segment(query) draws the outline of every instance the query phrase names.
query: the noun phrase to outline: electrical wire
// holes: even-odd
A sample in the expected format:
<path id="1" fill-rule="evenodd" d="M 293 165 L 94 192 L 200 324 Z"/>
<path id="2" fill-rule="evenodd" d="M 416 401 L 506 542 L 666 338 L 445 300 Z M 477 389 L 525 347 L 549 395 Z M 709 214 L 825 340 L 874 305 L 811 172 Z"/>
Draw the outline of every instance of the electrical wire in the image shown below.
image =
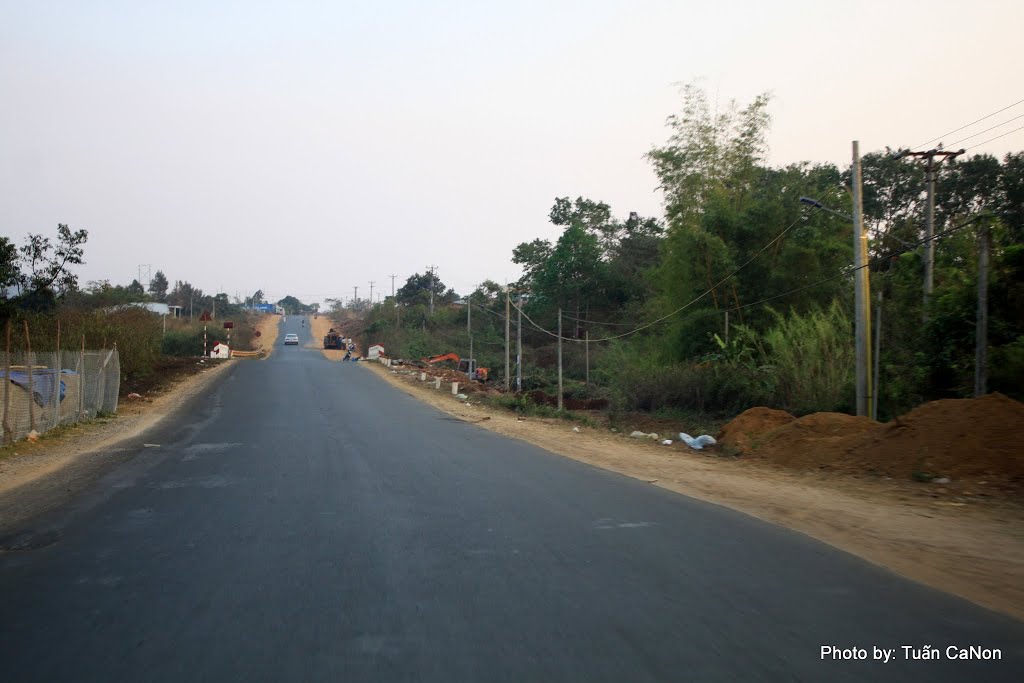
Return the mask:
<path id="1" fill-rule="evenodd" d="M 996 125 L 951 143 L 950 144 L 950 148 L 962 142 L 978 136 L 1003 126 L 1011 122 L 1024 117 L 1024 113 Z"/>
<path id="2" fill-rule="evenodd" d="M 885 261 L 901 254 L 909 252 L 926 243 L 966 228 L 985 215 L 979 214 L 957 225 L 934 234 L 932 237 L 923 239 L 899 249 L 871 259 L 866 263 L 860 266 L 853 266 L 843 270 L 836 274 L 782 293 L 753 302 L 725 309 L 719 309 L 708 314 L 695 316 L 689 319 L 696 320 L 706 317 L 718 316 L 727 311 L 737 311 L 766 303 L 789 296 L 838 279 L 850 276 L 857 271 Z M 556 338 L 560 336 L 539 326 L 523 311 L 523 316 L 538 330 Z M 650 326 L 646 325 L 630 333 L 601 339 L 589 339 L 590 343 L 606 341 L 623 337 Z M 585 343 L 589 341 L 562 336 L 562 340 L 580 343 Z M 676 311 L 681 311 L 685 306 Z"/>
<path id="3" fill-rule="evenodd" d="M 1007 132 L 971 146 L 967 150 L 975 148 L 986 144 L 993 141 L 1024 129 L 1024 126 L 1022 126 Z"/>
<path id="4" fill-rule="evenodd" d="M 1014 107 L 1024 102 L 1024 98 L 997 111 L 993 112 L 959 128 L 946 133 L 921 144 L 917 145 L 910 149 L 914 150 L 937 141 L 941 140 L 941 138 L 948 136 L 970 127 L 980 122 Z"/>
<path id="5" fill-rule="evenodd" d="M 806 217 L 806 211 L 802 211 L 800 216 L 791 223 L 774 238 L 754 254 L 746 261 L 704 292 L 674 311 L 650 322 L 639 326 L 629 332 L 588 341 L 595 342 L 609 341 L 629 336 L 668 319 L 695 304 L 717 289 L 741 271 L 782 238 L 798 223 Z M 537 329 L 557 338 L 560 336 L 541 327 L 531 320 L 527 314 L 523 312 L 524 317 Z M 816 199 L 814 203 L 821 204 L 831 193 L 835 191 L 836 187 L 829 187 L 822 196 Z M 571 341 L 579 342 L 583 340 L 562 337 Z M 520 307 L 516 306 L 517 310 L 521 311 Z"/>

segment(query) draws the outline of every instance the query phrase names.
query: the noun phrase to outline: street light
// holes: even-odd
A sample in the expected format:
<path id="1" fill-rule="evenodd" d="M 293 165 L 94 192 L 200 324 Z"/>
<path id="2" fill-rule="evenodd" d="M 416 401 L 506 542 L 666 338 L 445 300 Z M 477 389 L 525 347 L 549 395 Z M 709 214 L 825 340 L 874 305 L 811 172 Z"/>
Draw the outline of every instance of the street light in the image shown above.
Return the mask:
<path id="1" fill-rule="evenodd" d="M 847 221 L 852 223 L 854 219 L 852 215 L 843 213 L 832 209 L 823 205 L 820 201 L 807 197 L 802 196 L 798 199 L 802 203 L 827 212 L 842 218 Z"/>

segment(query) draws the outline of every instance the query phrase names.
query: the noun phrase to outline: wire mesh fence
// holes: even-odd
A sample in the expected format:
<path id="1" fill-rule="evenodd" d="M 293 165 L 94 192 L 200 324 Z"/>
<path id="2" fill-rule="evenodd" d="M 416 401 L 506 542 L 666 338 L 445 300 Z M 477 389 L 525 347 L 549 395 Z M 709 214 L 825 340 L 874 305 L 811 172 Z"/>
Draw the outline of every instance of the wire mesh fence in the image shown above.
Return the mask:
<path id="1" fill-rule="evenodd" d="M 31 431 L 41 434 L 58 426 L 95 418 L 99 413 L 112 413 L 117 410 L 120 381 L 120 364 L 117 349 L 93 351 L 38 352 L 0 352 L 0 375 L 4 380 L 0 400 L 2 407 L 3 443 L 8 444 L 29 435 Z"/>

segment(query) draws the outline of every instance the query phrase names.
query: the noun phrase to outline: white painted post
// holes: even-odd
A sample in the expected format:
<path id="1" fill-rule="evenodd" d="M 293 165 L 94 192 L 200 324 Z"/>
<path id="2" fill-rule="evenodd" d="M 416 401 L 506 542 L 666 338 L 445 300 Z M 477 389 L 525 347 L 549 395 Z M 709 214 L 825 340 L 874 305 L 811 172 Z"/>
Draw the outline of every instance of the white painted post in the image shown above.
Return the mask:
<path id="1" fill-rule="evenodd" d="M 459 382 L 452 382 L 452 384 L 451 391 L 453 395 L 457 395 L 458 393 Z"/>
<path id="2" fill-rule="evenodd" d="M 419 377 L 420 381 L 426 381 L 426 374 L 425 372 L 421 372 Z"/>
<path id="3" fill-rule="evenodd" d="M 436 389 L 440 389 L 441 384 L 441 380 L 440 378 L 436 378 L 434 384 L 434 388 Z"/>

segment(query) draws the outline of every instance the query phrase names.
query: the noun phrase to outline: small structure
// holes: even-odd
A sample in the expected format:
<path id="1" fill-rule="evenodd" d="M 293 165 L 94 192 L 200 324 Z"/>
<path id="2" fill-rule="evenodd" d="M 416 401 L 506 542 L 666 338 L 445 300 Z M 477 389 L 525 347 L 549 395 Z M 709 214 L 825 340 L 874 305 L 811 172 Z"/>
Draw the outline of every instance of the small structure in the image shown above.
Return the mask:
<path id="1" fill-rule="evenodd" d="M 380 356 L 385 355 L 385 350 L 383 346 L 384 345 L 376 344 L 369 347 L 367 354 L 368 360 L 378 360 Z"/>
<path id="2" fill-rule="evenodd" d="M 213 347 L 210 353 L 210 358 L 215 358 L 226 359 L 231 357 L 231 351 L 227 344 L 218 341 Z"/>

